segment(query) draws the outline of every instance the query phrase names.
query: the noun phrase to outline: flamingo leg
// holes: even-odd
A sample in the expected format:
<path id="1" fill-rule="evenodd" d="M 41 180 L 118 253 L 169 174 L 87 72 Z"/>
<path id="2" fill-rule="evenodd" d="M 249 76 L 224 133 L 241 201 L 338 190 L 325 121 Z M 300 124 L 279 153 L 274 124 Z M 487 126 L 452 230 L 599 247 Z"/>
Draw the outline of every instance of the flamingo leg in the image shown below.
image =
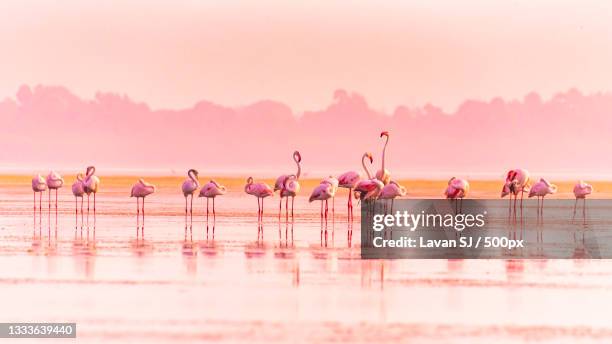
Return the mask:
<path id="1" fill-rule="evenodd" d="M 573 213 L 573 217 L 572 219 L 574 220 L 576 215 L 576 211 L 578 200 L 578 198 L 576 198 L 575 201 Z"/>
<path id="2" fill-rule="evenodd" d="M 93 195 L 94 200 L 93 204 L 93 208 L 94 214 L 95 216 L 96 210 L 96 192 L 94 192 Z"/>
<path id="3" fill-rule="evenodd" d="M 583 219 L 586 219 L 586 198 L 585 196 L 583 203 Z"/>
<path id="4" fill-rule="evenodd" d="M 187 204 L 188 206 L 187 197 L 189 196 L 185 195 L 185 219 L 186 219 L 188 212 L 188 208 Z"/>
<path id="5" fill-rule="evenodd" d="M 190 200 L 190 214 L 192 220 L 193 214 L 193 195 L 192 193 Z"/>
<path id="6" fill-rule="evenodd" d="M 36 208 L 36 192 L 33 192 L 34 201 L 33 210 L 35 214 Z"/>
<path id="7" fill-rule="evenodd" d="M 213 217 L 215 220 L 216 218 L 215 203 L 215 197 L 213 197 L 212 200 Z"/>
<path id="8" fill-rule="evenodd" d="M 321 201 L 321 208 L 320 212 L 321 224 L 324 216 L 324 203 L 325 202 Z"/>
<path id="9" fill-rule="evenodd" d="M 282 212 L 282 197 L 283 199 L 282 195 L 281 196 L 279 202 L 279 212 L 278 216 L 279 220 L 280 220 Z M 282 193 L 282 189 L 281 191 L 281 195 Z"/>
<path id="10" fill-rule="evenodd" d="M 288 221 L 288 202 L 289 198 L 287 195 L 286 200 L 286 221 Z"/>
<path id="11" fill-rule="evenodd" d="M 206 198 L 206 217 L 208 221 L 209 213 L 209 198 Z"/>
<path id="12" fill-rule="evenodd" d="M 51 197 L 52 189 L 49 189 L 48 194 L 48 206 L 50 212 L 51 206 Z"/>
<path id="13" fill-rule="evenodd" d="M 291 213 L 292 221 L 294 218 L 294 202 L 295 196 L 292 196 L 292 201 L 291 205 L 292 209 L 290 210 L 292 210 Z"/>

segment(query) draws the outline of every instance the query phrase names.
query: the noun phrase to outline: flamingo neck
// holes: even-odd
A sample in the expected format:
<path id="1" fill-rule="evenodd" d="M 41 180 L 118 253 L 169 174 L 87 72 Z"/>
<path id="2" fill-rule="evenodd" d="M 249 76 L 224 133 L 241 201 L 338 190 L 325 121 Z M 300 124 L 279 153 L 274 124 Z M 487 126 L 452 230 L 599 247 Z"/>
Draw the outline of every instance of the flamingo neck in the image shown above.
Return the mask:
<path id="1" fill-rule="evenodd" d="M 371 179 L 371 175 L 365 163 L 365 160 L 367 156 L 367 154 L 364 154 L 362 158 L 362 165 L 368 177 L 368 179 Z"/>
<path id="2" fill-rule="evenodd" d="M 384 174 L 385 164 L 385 156 L 386 150 L 389 140 L 389 136 L 386 136 L 386 140 L 385 144 L 383 148 L 382 159 L 382 170 Z"/>
<path id="3" fill-rule="evenodd" d="M 300 179 L 299 178 L 301 174 L 301 167 L 300 163 L 296 158 L 297 169 L 296 176 L 295 174 L 296 179 Z"/>

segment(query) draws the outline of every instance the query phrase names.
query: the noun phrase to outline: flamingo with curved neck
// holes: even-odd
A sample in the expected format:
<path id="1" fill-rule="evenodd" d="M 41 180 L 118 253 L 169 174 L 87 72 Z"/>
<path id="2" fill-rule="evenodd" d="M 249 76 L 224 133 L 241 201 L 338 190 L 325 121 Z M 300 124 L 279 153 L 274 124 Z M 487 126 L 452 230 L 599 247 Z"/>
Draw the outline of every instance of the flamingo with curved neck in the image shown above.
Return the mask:
<path id="1" fill-rule="evenodd" d="M 245 193 L 252 195 L 256 197 L 258 201 L 258 222 L 263 222 L 263 202 L 265 198 L 274 194 L 274 192 L 271 187 L 264 183 L 254 183 L 253 177 L 248 177 L 247 182 L 244 188 Z M 261 199 L 261 204 L 259 203 Z"/>
<path id="2" fill-rule="evenodd" d="M 83 217 L 83 195 L 85 194 L 83 178 L 83 174 L 82 173 L 78 173 L 76 178 L 78 179 L 72 184 L 72 192 L 75 197 L 75 216 L 78 216 L 78 199 L 80 196 L 81 200 L 81 214 Z"/>
<path id="3" fill-rule="evenodd" d="M 353 190 L 360 181 L 361 179 L 361 174 L 356 171 L 350 171 L 345 173 L 344 173 L 338 177 L 339 187 L 349 189 L 348 196 L 348 204 L 347 202 L 348 216 L 349 220 L 352 220 L 353 216 L 353 212 L 352 199 Z M 362 155 L 362 165 L 368 176 L 369 180 L 371 177 L 365 165 L 365 159 L 369 158 L 371 162 L 373 161 L 371 153 L 367 152 Z"/>
<path id="4" fill-rule="evenodd" d="M 99 189 L 100 179 L 94 175 L 96 170 L 95 166 L 89 166 L 86 170 L 85 180 L 83 181 L 84 185 L 84 190 L 88 197 L 88 205 L 87 209 L 89 214 L 89 199 L 91 194 L 93 193 L 94 201 L 93 210 L 95 215 L 96 209 L 96 194 Z"/>
<path id="5" fill-rule="evenodd" d="M 206 208 L 207 219 L 208 221 L 209 209 L 209 201 L 212 197 L 212 205 L 213 217 L 216 218 L 215 203 L 215 198 L 218 196 L 224 195 L 227 191 L 226 187 L 220 184 L 214 180 L 211 180 L 203 186 L 200 190 L 199 197 L 205 197 L 207 201 L 206 200 L 206 204 L 207 210 Z"/>
<path id="6" fill-rule="evenodd" d="M 377 171 L 376 174 L 376 178 L 381 181 L 382 181 L 384 185 L 387 185 L 390 181 L 390 172 L 386 169 L 385 168 L 385 161 L 386 149 L 389 142 L 389 134 L 387 131 L 383 131 L 380 135 L 381 138 L 384 137 L 386 138 L 382 154 L 382 163 L 381 170 Z"/>
<path id="7" fill-rule="evenodd" d="M 189 169 L 187 173 L 188 178 L 184 181 L 181 188 L 185 198 L 185 218 L 188 214 L 188 197 L 191 196 L 190 210 L 189 213 L 192 218 L 193 214 L 193 196 L 196 190 L 198 189 L 199 185 L 198 175 L 199 175 L 198 171 L 194 169 Z"/>
<path id="8" fill-rule="evenodd" d="M 283 198 L 286 198 L 286 212 L 288 215 L 288 198 L 292 196 L 292 215 L 293 213 L 293 207 L 294 199 L 297 194 L 299 190 L 299 185 L 298 181 L 300 177 L 301 173 L 301 165 L 300 165 L 302 158 L 300 153 L 296 150 L 293 154 L 293 159 L 297 166 L 297 170 L 295 174 L 288 174 L 282 175 L 277 178 L 275 182 L 274 191 L 280 191 L 279 210 L 279 218 L 281 217 L 282 207 L 282 202 Z M 297 188 L 293 191 L 287 190 L 285 187 L 287 180 L 293 175 L 293 184 L 297 184 Z"/>

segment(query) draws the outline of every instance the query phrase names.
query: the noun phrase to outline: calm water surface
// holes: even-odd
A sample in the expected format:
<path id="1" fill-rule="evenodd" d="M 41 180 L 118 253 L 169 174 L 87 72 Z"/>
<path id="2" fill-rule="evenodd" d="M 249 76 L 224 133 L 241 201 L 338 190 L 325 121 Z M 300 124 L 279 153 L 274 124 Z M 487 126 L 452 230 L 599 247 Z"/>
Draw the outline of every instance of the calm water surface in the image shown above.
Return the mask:
<path id="1" fill-rule="evenodd" d="M 68 188 L 61 189 L 58 215 L 48 209 L 45 193 L 42 214 L 32 215 L 32 194 L 28 187 L 0 187 L 0 322 L 78 322 L 78 340 L 90 342 L 186 342 L 191 340 L 222 342 L 350 342 L 501 343 L 522 341 L 551 343 L 612 342 L 612 323 L 606 313 L 612 308 L 612 261 L 603 260 L 359 260 L 359 218 L 355 218 L 354 228 L 346 221 L 345 197 L 337 198 L 335 219 L 321 225 L 318 203 L 309 204 L 303 196 L 296 199 L 295 221 L 277 220 L 278 198 L 268 199 L 263 227 L 258 226 L 255 199 L 234 191 L 218 199 L 216 220 L 206 218 L 202 199 L 195 199 L 193 222 L 184 218 L 184 200 L 176 188 L 163 188 L 147 200 L 144 235 L 137 234 L 136 204 L 123 190 L 105 187 L 97 198 L 96 216 L 75 217 L 73 199 Z"/>

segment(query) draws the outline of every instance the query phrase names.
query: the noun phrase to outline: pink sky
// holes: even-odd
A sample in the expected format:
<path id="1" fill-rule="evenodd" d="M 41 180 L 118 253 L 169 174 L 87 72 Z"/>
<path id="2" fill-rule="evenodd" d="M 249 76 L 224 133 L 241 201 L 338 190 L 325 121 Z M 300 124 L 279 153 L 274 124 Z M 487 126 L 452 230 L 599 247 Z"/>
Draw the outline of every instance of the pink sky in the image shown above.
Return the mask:
<path id="1" fill-rule="evenodd" d="M 430 102 L 452 113 L 464 99 L 520 98 L 529 91 L 537 91 L 544 97 L 575 86 L 584 92 L 612 91 L 612 1 L 269 1 L 109 1 L 99 2 L 68 0 L 59 2 L 25 0 L 0 2 L 0 47 L 0 97 L 12 96 L 21 84 L 63 85 L 82 98 L 91 98 L 98 90 L 124 93 L 155 108 L 187 108 L 204 98 L 229 106 L 242 106 L 264 99 L 273 99 L 285 103 L 297 112 L 325 108 L 335 88 L 345 88 L 365 94 L 372 108 L 390 113 L 399 105 L 420 106 Z"/>

